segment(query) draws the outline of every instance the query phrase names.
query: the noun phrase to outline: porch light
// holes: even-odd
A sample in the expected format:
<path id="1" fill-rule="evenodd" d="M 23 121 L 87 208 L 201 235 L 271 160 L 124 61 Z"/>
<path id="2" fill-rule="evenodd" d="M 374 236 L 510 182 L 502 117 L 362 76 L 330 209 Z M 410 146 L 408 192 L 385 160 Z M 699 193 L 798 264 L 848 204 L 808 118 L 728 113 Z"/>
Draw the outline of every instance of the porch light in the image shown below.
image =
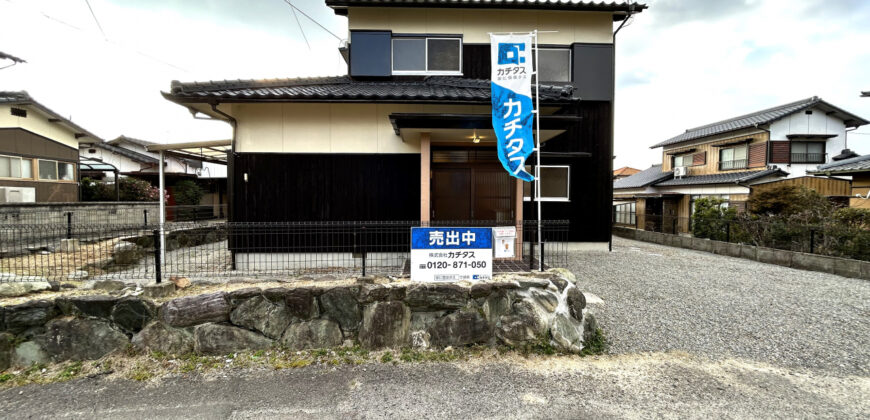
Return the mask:
<path id="1" fill-rule="evenodd" d="M 481 138 L 477 135 L 476 130 L 474 130 L 472 138 L 472 142 L 476 144 L 480 142 Z"/>

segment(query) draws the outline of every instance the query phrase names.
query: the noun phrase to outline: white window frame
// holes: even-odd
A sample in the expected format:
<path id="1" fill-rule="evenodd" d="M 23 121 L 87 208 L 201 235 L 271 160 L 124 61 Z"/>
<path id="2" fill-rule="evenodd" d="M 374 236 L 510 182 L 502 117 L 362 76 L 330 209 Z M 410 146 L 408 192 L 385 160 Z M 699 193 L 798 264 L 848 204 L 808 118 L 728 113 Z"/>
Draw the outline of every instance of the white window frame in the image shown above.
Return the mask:
<path id="1" fill-rule="evenodd" d="M 463 75 L 462 71 L 463 61 L 463 37 L 450 37 L 438 36 L 432 37 L 421 35 L 419 36 L 395 36 L 391 38 L 391 69 L 392 75 L 440 75 L 459 76 Z M 459 61 L 458 71 L 432 71 L 428 70 L 429 63 L 428 60 L 428 44 L 429 40 L 454 40 L 459 42 L 459 51 L 458 55 Z M 403 39 L 420 39 L 424 40 L 424 62 L 425 70 L 396 70 L 394 67 L 394 41 Z"/>
<path id="2" fill-rule="evenodd" d="M 570 48 L 541 47 L 540 47 L 539 48 L 540 51 L 550 50 L 561 51 L 568 51 L 568 81 L 541 80 L 541 82 L 566 83 L 573 83 L 573 50 Z"/>
<path id="3" fill-rule="evenodd" d="M 535 167 L 535 177 L 538 178 L 540 177 L 540 168 L 566 168 L 567 170 L 566 197 L 539 197 L 539 201 L 544 202 L 570 202 L 570 173 L 571 169 L 570 165 L 541 165 Z M 531 201 L 531 197 L 526 197 L 524 193 L 523 201 Z M 536 191 L 533 187 L 531 191 Z M 537 181 L 532 181 L 533 183 Z"/>
<path id="4" fill-rule="evenodd" d="M 33 158 L 30 158 L 18 156 L 4 155 L 0 155 L 0 158 L 6 158 L 10 159 L 10 169 L 13 160 L 17 160 L 19 168 L 19 176 L 12 176 L 11 169 L 10 170 L 10 176 L 0 176 L 0 178 L 4 179 L 21 180 L 30 180 L 34 179 L 33 174 L 33 170 L 32 166 L 33 162 Z M 27 177 L 21 176 L 21 168 L 23 168 L 22 163 L 25 159 L 30 162 L 30 168 L 31 176 Z"/>
<path id="5" fill-rule="evenodd" d="M 46 159 L 34 158 L 37 162 L 36 166 L 36 170 L 35 179 L 39 181 L 52 182 L 77 182 L 77 166 L 75 163 L 63 161 L 59 161 L 51 159 Z M 53 162 L 55 167 L 55 171 L 56 179 L 42 178 L 39 172 L 39 164 L 44 161 L 47 162 Z M 66 164 L 71 166 L 72 170 L 72 179 L 61 179 L 59 170 L 60 164 Z"/>
<path id="6" fill-rule="evenodd" d="M 686 167 L 691 166 L 693 166 L 694 153 L 686 153 L 684 154 L 679 154 L 674 156 L 673 167 L 686 166 Z M 679 158 L 682 160 L 689 158 L 690 159 L 689 164 L 684 164 L 687 162 L 683 162 L 683 164 L 679 165 L 676 162 L 677 158 Z"/>

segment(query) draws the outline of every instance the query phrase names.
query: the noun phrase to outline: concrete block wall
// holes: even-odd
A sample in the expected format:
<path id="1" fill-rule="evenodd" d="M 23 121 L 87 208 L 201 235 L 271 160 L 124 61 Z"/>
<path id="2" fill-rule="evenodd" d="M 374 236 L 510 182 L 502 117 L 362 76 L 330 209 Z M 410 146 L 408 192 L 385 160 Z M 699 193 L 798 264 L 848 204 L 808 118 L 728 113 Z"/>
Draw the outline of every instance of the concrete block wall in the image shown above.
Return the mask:
<path id="1" fill-rule="evenodd" d="M 870 279 L 870 261 L 865 261 L 798 252 L 753 246 L 753 245 L 731 243 L 700 238 L 688 237 L 620 227 L 614 227 L 612 232 L 615 236 L 647 242 L 713 253 L 721 255 L 752 260 L 764 263 L 777 265 L 811 271 L 823 272 L 853 278 Z"/>

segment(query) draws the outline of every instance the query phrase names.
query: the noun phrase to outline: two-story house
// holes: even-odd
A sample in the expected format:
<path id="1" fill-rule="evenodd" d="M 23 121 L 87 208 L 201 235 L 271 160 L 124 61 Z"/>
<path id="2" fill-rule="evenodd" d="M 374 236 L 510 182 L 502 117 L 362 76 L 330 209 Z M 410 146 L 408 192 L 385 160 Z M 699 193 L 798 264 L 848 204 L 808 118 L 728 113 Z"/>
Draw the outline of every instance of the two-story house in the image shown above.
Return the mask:
<path id="1" fill-rule="evenodd" d="M 612 129 L 614 86 L 614 25 L 647 7 L 636 3 L 500 1 L 470 2 L 431 0 L 325 0 L 336 14 L 348 18 L 347 75 L 338 77 L 181 83 L 175 81 L 163 96 L 193 112 L 229 122 L 234 126 L 233 151 L 229 159 L 230 218 L 239 222 L 276 221 L 517 221 L 536 218 L 527 184 L 509 176 L 497 160 L 490 104 L 490 33 L 540 31 L 541 167 L 536 169 L 542 180 L 543 219 L 570 219 L 569 240 L 606 250 L 610 237 L 610 204 L 612 197 Z"/>
<path id="2" fill-rule="evenodd" d="M 817 97 L 802 100 L 694 128 L 650 147 L 662 149 L 662 162 L 634 176 L 618 180 L 614 184 L 615 220 L 620 224 L 630 224 L 647 229 L 689 232 L 694 199 L 716 195 L 741 211 L 752 192 L 782 184 L 801 185 L 814 189 L 827 196 L 844 198 L 850 194 L 849 179 L 821 178 L 807 175 L 807 171 L 815 169 L 818 165 L 857 156 L 847 148 L 847 131 L 869 123 L 865 120 L 839 108 Z"/>
<path id="3" fill-rule="evenodd" d="M 36 101 L 26 92 L 22 91 L 0 92 L 0 203 L 13 202 L 74 202 L 79 200 L 78 175 L 78 151 L 80 142 L 102 141 L 95 135 Z"/>

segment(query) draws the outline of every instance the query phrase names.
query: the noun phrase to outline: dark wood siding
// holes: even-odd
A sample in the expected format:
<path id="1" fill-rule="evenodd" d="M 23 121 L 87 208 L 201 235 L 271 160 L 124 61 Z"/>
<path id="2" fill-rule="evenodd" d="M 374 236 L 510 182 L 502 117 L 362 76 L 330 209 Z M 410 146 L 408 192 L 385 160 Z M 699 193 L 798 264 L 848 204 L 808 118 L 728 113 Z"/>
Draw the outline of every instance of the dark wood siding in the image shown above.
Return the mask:
<path id="1" fill-rule="evenodd" d="M 20 181 L 4 179 L 0 181 L 0 187 L 30 187 L 35 188 L 35 198 L 37 203 L 57 202 L 78 202 L 78 184 L 72 182 Z"/>
<path id="2" fill-rule="evenodd" d="M 232 203 L 231 220 L 242 222 L 307 221 L 406 221 L 420 220 L 420 154 L 295 154 L 237 153 L 233 158 Z M 248 182 L 244 181 L 244 173 L 248 173 Z"/>
<path id="3" fill-rule="evenodd" d="M 464 44 L 463 49 L 462 70 L 464 78 L 479 79 L 489 80 L 491 76 L 491 62 L 490 58 L 491 52 L 491 46 L 488 44 Z"/>
<path id="4" fill-rule="evenodd" d="M 583 120 L 575 124 L 563 134 L 544 143 L 542 147 L 544 152 L 589 152 L 591 157 L 578 157 L 542 156 L 542 165 L 570 165 L 570 202 L 542 202 L 542 214 L 544 219 L 562 219 L 570 221 L 568 240 L 582 242 L 609 242 L 611 235 L 612 197 L 612 167 L 611 104 L 607 102 L 589 102 L 583 102 L 569 110 L 569 113 L 581 116 Z M 536 219 L 536 206 L 531 202 L 524 202 L 524 219 L 531 220 Z"/>
<path id="5" fill-rule="evenodd" d="M 599 101 L 612 101 L 614 93 L 614 52 L 612 44 L 573 44 L 572 58 L 573 62 L 573 83 L 575 87 L 574 95 L 584 100 Z"/>
<path id="6" fill-rule="evenodd" d="M 20 128 L 0 128 L 0 154 L 51 159 L 65 161 L 74 163 L 78 162 L 78 149 L 74 148 L 68 146 Z"/>
<path id="7" fill-rule="evenodd" d="M 790 163 L 790 141 L 770 141 L 770 163 L 779 163 L 786 164 Z"/>

